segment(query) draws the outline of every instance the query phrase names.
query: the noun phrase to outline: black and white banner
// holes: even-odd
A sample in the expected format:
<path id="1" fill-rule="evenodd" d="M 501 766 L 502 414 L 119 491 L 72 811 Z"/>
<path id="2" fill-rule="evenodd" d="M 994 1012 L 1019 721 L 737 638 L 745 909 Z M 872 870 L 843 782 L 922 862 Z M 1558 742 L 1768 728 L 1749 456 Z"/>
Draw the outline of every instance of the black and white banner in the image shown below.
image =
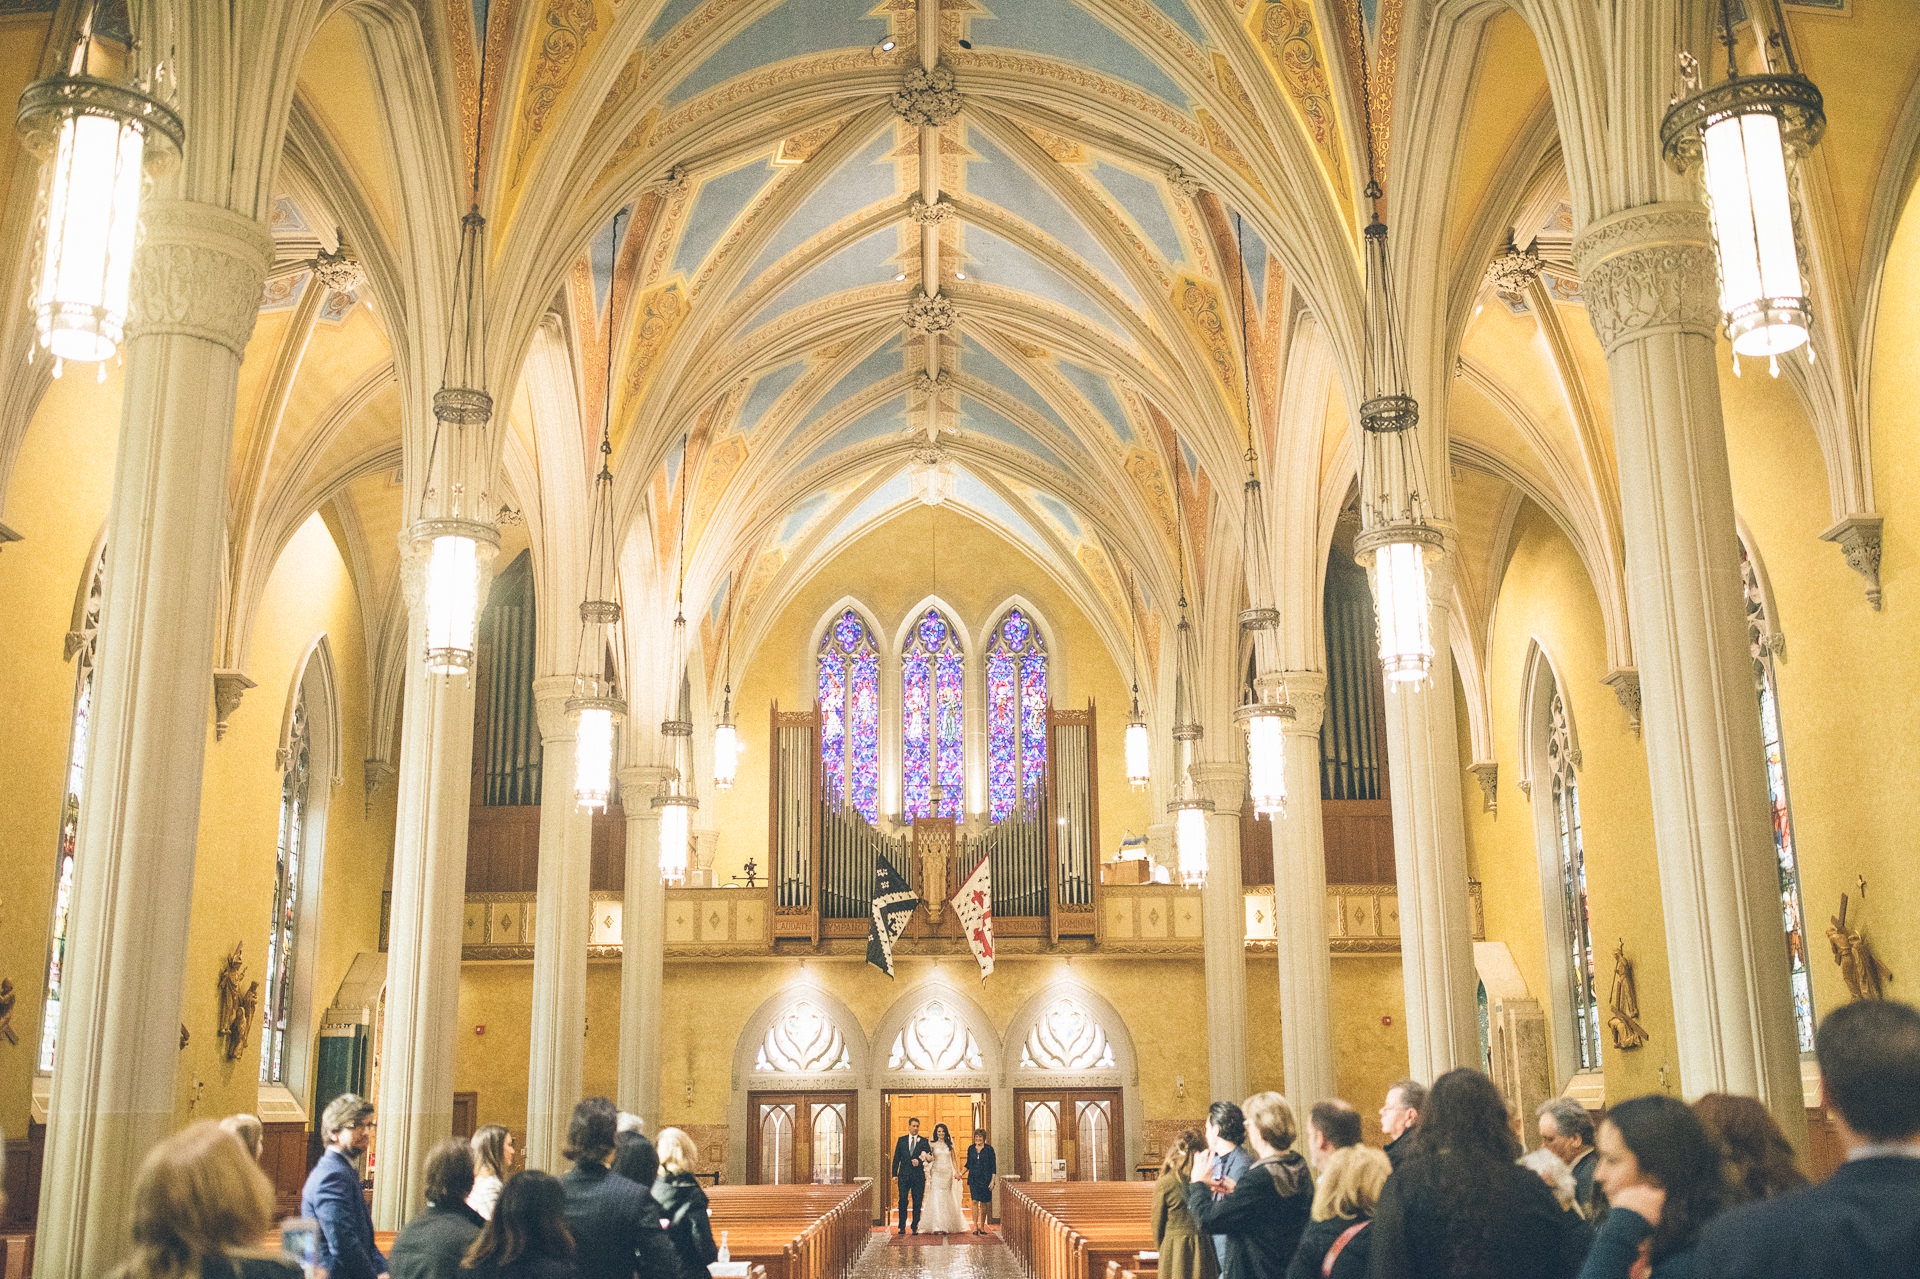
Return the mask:
<path id="1" fill-rule="evenodd" d="M 905 929 L 919 903 L 919 899 L 912 893 L 906 880 L 883 856 L 877 859 L 875 890 L 870 909 L 870 928 L 866 958 L 867 962 L 883 970 L 890 977 L 894 976 L 892 951 L 894 943 Z"/>

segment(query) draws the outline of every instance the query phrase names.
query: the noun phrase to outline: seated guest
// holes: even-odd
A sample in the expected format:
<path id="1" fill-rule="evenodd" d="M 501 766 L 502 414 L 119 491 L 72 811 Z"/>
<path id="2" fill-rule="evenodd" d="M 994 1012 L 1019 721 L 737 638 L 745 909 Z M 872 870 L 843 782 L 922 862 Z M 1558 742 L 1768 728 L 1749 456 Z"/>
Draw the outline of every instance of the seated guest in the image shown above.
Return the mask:
<path id="1" fill-rule="evenodd" d="M 1459 1275 L 1568 1279 L 1578 1271 L 1586 1241 L 1579 1222 L 1563 1211 L 1536 1174 L 1515 1164 L 1521 1152 L 1504 1101 L 1488 1076 L 1471 1069 L 1455 1069 L 1440 1077 L 1422 1100 L 1416 1148 L 1402 1160 L 1382 1190 L 1371 1228 L 1370 1279 L 1431 1279 Z"/>
<path id="2" fill-rule="evenodd" d="M 1384 1150 L 1395 1168 L 1415 1149 L 1422 1110 L 1427 1101 L 1427 1089 L 1415 1080 L 1408 1078 L 1398 1081 L 1389 1088 L 1379 1112 L 1379 1121 L 1387 1140 Z"/>
<path id="3" fill-rule="evenodd" d="M 1561 1160 L 1572 1173 L 1575 1189 L 1575 1199 L 1583 1217 L 1592 1219 L 1595 1176 L 1598 1157 L 1594 1144 L 1595 1130 L 1591 1116 L 1581 1103 L 1569 1097 L 1559 1097 L 1542 1104 L 1536 1112 L 1539 1136 L 1543 1147 Z"/>
<path id="4" fill-rule="evenodd" d="M 488 1219 L 517 1153 L 514 1138 L 507 1128 L 497 1123 L 481 1126 L 470 1140 L 475 1170 L 474 1184 L 467 1203 L 483 1220 Z"/>
<path id="5" fill-rule="evenodd" d="M 691 1137 L 680 1129 L 670 1127 L 660 1131 L 657 1142 L 660 1170 L 651 1192 L 667 1222 L 667 1234 L 680 1260 L 681 1274 L 687 1279 L 708 1279 L 708 1266 L 719 1258 L 708 1215 L 707 1198 L 694 1174 L 697 1168 L 697 1149 Z"/>
<path id="6" fill-rule="evenodd" d="M 1697 1099 L 1692 1107 L 1720 1151 L 1737 1203 L 1767 1198 L 1808 1185 L 1808 1179 L 1798 1168 L 1795 1152 L 1765 1106 L 1757 1098 L 1713 1092 Z"/>
<path id="7" fill-rule="evenodd" d="M 248 1113 L 240 1113 L 224 1117 L 218 1122 L 221 1128 L 238 1138 L 254 1160 L 258 1162 L 262 1156 L 264 1143 L 264 1129 L 261 1120 L 255 1115 Z"/>
<path id="8" fill-rule="evenodd" d="M 1211 1238 L 1201 1234 L 1185 1202 L 1194 1155 L 1206 1146 L 1204 1137 L 1190 1130 L 1178 1135 L 1163 1158 L 1160 1176 L 1156 1184 L 1152 1224 L 1160 1279 L 1214 1279 L 1218 1274 L 1218 1263 Z"/>
<path id="9" fill-rule="evenodd" d="M 539 1171 L 531 1170 L 514 1177 L 503 1189 L 495 1211 L 467 1252 L 460 1279 L 578 1279 L 582 1272 L 573 1264 L 574 1245 L 566 1221 L 566 1193 L 559 1180 Z"/>
<path id="10" fill-rule="evenodd" d="M 1319 1170 L 1311 1211 L 1311 1224 L 1306 1228 L 1286 1274 L 1286 1279 L 1364 1279 L 1369 1269 L 1370 1221 L 1381 1190 L 1393 1168 L 1385 1153 L 1360 1144 L 1356 1141 L 1331 1151 Z M 1347 1108 L 1357 1122 L 1358 1113 Z"/>
<path id="11" fill-rule="evenodd" d="M 1860 1001 L 1837 1008 L 1822 1023 L 1816 1040 L 1823 1104 L 1846 1149 L 1846 1161 L 1826 1182 L 1732 1209 L 1708 1225 L 1697 1248 L 1696 1273 L 1703 1279 L 1905 1279 L 1920 1273 L 1920 1011 L 1895 1001 Z"/>
<path id="12" fill-rule="evenodd" d="M 582 1279 L 632 1279 L 650 1232 L 658 1234 L 660 1214 L 644 1188 L 612 1172 L 609 1167 L 616 1145 L 616 1112 L 612 1102 L 602 1096 L 582 1100 L 574 1107 L 562 1156 L 573 1161 L 573 1167 L 558 1179 L 563 1193 L 566 1224 L 573 1241 L 573 1259 Z M 523 1173 L 507 1184 L 509 1189 L 529 1174 Z M 658 1279 L 651 1274 L 640 1279 Z"/>
<path id="13" fill-rule="evenodd" d="M 259 1246 L 273 1224 L 274 1195 L 270 1184 L 242 1143 L 214 1121 L 202 1121 L 170 1136 L 151 1149 L 139 1169 L 131 1206 L 132 1255 L 115 1273 L 115 1279 L 301 1279 L 299 1267 L 262 1254 Z"/>
<path id="14" fill-rule="evenodd" d="M 1328 1099 L 1315 1103 L 1309 1113 L 1308 1138 L 1308 1157 L 1310 1165 L 1317 1171 L 1335 1151 L 1360 1144 L 1362 1139 L 1361 1119 L 1357 1111 L 1342 1099 Z"/>
<path id="15" fill-rule="evenodd" d="M 1585 1217 L 1577 1200 L 1576 1183 L 1572 1172 L 1561 1158 L 1550 1149 L 1543 1146 L 1523 1154 L 1517 1162 L 1521 1167 L 1534 1171 L 1553 1194 L 1562 1211 L 1570 1213 L 1584 1221 Z"/>
<path id="16" fill-rule="evenodd" d="M 1580 1279 L 1629 1279 L 1644 1251 L 1652 1279 L 1690 1279 L 1695 1272 L 1694 1251 L 1701 1227 L 1725 1207 L 1728 1197 L 1719 1153 L 1693 1111 L 1675 1097 L 1652 1095 L 1626 1101 L 1608 1111 L 1598 1130 L 1599 1167 L 1596 1176 L 1607 1197 L 1609 1211 L 1580 1273 Z"/>
<path id="17" fill-rule="evenodd" d="M 356 1094 L 345 1093 L 331 1101 L 322 1113 L 321 1134 L 326 1149 L 303 1185 L 300 1215 L 319 1224 L 319 1264 L 331 1279 L 374 1279 L 388 1273 L 387 1261 L 376 1246 L 372 1218 L 362 1191 L 359 1163 L 371 1145 L 374 1107 Z"/>
<path id="18" fill-rule="evenodd" d="M 456 1279 L 464 1256 L 478 1237 L 485 1222 L 467 1203 L 474 1181 L 474 1162 L 469 1141 L 450 1136 L 436 1144 L 429 1153 L 425 1173 L 426 1210 L 408 1223 L 395 1240 L 389 1258 L 391 1279 Z"/>
<path id="19" fill-rule="evenodd" d="M 1198 1164 L 1187 1192 L 1188 1207 L 1202 1231 L 1227 1236 L 1227 1262 L 1224 1273 L 1235 1279 L 1282 1279 L 1308 1223 L 1313 1197 L 1313 1178 L 1304 1159 L 1291 1149 L 1298 1132 L 1292 1108 L 1280 1093 L 1268 1091 L 1249 1097 L 1240 1107 L 1255 1160 L 1236 1182 L 1212 1176 L 1211 1159 Z"/>

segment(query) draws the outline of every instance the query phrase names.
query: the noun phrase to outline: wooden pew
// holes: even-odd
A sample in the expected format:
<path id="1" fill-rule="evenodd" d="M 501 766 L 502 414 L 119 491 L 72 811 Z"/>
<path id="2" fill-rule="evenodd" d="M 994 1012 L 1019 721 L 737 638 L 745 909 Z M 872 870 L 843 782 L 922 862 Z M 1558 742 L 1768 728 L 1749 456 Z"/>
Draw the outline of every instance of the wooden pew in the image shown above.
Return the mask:
<path id="1" fill-rule="evenodd" d="M 869 1178 L 844 1185 L 717 1186 L 708 1191 L 710 1220 L 716 1243 L 726 1231 L 730 1259 L 764 1266 L 769 1279 L 845 1279 L 869 1237 L 873 1207 L 873 1184 Z"/>
<path id="2" fill-rule="evenodd" d="M 1142 1182 L 1058 1182 L 1036 1183 L 1009 1181 L 1002 1183 L 1002 1235 L 1032 1279 L 1107 1279 L 1110 1264 L 1136 1274 L 1157 1273 L 1157 1269 L 1147 1270 L 1138 1254 L 1153 1251 L 1152 1224 L 1153 1184 Z"/>

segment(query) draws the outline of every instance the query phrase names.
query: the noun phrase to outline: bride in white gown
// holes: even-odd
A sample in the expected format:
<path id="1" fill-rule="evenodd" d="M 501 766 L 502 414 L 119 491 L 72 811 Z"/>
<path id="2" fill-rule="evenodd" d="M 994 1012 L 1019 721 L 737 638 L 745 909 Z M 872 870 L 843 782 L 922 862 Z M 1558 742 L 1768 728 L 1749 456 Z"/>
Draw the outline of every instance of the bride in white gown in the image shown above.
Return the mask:
<path id="1" fill-rule="evenodd" d="M 950 1132 L 945 1124 L 938 1124 L 935 1128 L 931 1144 L 933 1160 L 928 1171 L 925 1208 L 920 1224 L 920 1233 L 967 1233 L 971 1227 L 962 1207 L 962 1175 L 956 1164 Z"/>

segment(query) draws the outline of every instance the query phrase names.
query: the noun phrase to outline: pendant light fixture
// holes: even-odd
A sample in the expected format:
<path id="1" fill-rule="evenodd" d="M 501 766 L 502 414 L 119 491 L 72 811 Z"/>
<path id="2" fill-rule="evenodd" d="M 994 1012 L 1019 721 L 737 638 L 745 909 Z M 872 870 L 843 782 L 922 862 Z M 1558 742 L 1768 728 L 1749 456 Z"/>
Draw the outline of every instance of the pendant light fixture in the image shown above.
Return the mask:
<path id="1" fill-rule="evenodd" d="M 690 465 L 689 437 L 683 433 L 677 502 L 678 512 L 676 614 L 672 626 L 667 667 L 673 711 L 660 725 L 660 733 L 669 741 L 673 768 L 665 793 L 652 798 L 651 805 L 659 811 L 660 871 L 663 882 L 671 886 L 684 885 L 688 879 L 692 812 L 698 809 L 698 800 L 687 788 L 686 746 L 690 744 L 692 725 L 683 712 L 679 698 L 686 679 L 687 629 L 684 613 L 684 571 L 687 473 Z"/>
<path id="2" fill-rule="evenodd" d="M 1173 738 L 1179 763 L 1180 790 L 1167 809 L 1175 818 L 1176 869 L 1182 885 L 1195 888 L 1204 885 L 1208 869 L 1208 839 L 1206 818 L 1214 809 L 1213 803 L 1198 794 L 1192 774 L 1194 744 L 1204 736 L 1204 728 L 1196 717 L 1193 683 L 1199 666 L 1187 610 L 1184 537 L 1185 529 L 1176 457 L 1174 483 L 1179 589 L 1176 636 Z"/>
<path id="3" fill-rule="evenodd" d="M 627 707 L 607 669 L 609 631 L 621 618 L 621 605 L 615 600 L 613 482 L 610 467 L 610 429 L 613 370 L 617 349 L 616 271 L 609 284 L 603 429 L 599 449 L 600 462 L 591 499 L 587 573 L 580 610 L 581 636 L 575 664 L 574 690 L 565 707 L 575 726 L 575 800 L 581 808 L 604 810 L 611 799 L 616 726 L 624 720 Z M 609 259 L 616 268 L 623 211 L 615 214 L 610 231 L 611 245 Z"/>
<path id="4" fill-rule="evenodd" d="M 1688 96 L 1670 107 L 1660 131 L 1667 162 L 1684 174 L 1699 166 L 1712 221 L 1720 278 L 1720 307 L 1738 373 L 1740 356 L 1767 357 L 1774 376 L 1778 374 L 1777 357 L 1806 343 L 1812 319 L 1793 184 L 1795 164 L 1820 140 L 1825 124 L 1822 94 L 1798 69 L 1778 0 L 1772 0 L 1772 38 L 1759 41 L 1769 70 L 1758 75 L 1741 75 L 1736 62 L 1731 0 L 1719 0 L 1718 28 L 1726 54 L 1726 80 L 1703 88 L 1701 67 L 1691 54 L 1681 54 L 1682 81 Z M 1786 70 L 1774 70 L 1775 47 Z"/>
<path id="5" fill-rule="evenodd" d="M 494 405 L 487 386 L 484 278 L 486 222 L 479 209 L 480 125 L 485 109 L 486 61 L 483 50 L 479 75 L 479 101 L 475 116 L 469 210 L 462 219 L 442 384 L 432 399 L 434 429 L 424 474 L 419 513 L 410 535 L 415 551 L 424 551 L 425 665 L 430 674 L 451 675 L 472 670 L 482 579 L 499 545 L 485 485 L 473 483 L 492 466 L 487 433 Z"/>
<path id="6" fill-rule="evenodd" d="M 1261 481 L 1259 477 L 1251 389 L 1252 371 L 1249 346 L 1244 233 L 1240 213 L 1234 213 L 1239 256 L 1235 267 L 1240 278 L 1240 310 L 1247 474 L 1243 489 L 1243 550 L 1246 571 L 1247 607 L 1239 614 L 1240 627 L 1252 640 L 1255 676 L 1234 715 L 1246 734 L 1249 793 L 1256 813 L 1271 817 L 1285 810 L 1284 724 L 1298 715 L 1284 696 L 1277 652 L 1279 613 L 1274 605 L 1272 569 Z"/>
<path id="7" fill-rule="evenodd" d="M 713 747 L 714 789 L 720 792 L 731 791 L 735 781 L 741 745 L 731 713 L 731 625 L 734 600 L 733 591 L 730 585 L 724 642 L 725 655 L 723 661 L 723 708 L 714 732 Z"/>
<path id="8" fill-rule="evenodd" d="M 128 48 L 126 83 L 90 74 L 100 2 L 93 0 L 81 25 L 65 71 L 28 85 L 20 97 L 16 123 L 26 149 L 45 164 L 40 195 L 40 251 L 36 256 L 32 301 L 37 343 L 53 356 L 55 377 L 65 361 L 100 362 L 100 378 L 124 337 L 145 179 L 164 174 L 179 161 L 185 140 L 181 117 L 154 96 L 154 82 L 164 71 L 136 74 L 137 45 Z"/>
<path id="9" fill-rule="evenodd" d="M 1132 679 L 1130 712 L 1123 739 L 1123 752 L 1126 775 L 1131 789 L 1137 791 L 1145 790 L 1150 781 L 1150 734 L 1140 708 L 1138 676 L 1140 637 L 1133 575 L 1129 572 L 1125 583 L 1128 597 L 1128 607 L 1132 638 Z"/>

